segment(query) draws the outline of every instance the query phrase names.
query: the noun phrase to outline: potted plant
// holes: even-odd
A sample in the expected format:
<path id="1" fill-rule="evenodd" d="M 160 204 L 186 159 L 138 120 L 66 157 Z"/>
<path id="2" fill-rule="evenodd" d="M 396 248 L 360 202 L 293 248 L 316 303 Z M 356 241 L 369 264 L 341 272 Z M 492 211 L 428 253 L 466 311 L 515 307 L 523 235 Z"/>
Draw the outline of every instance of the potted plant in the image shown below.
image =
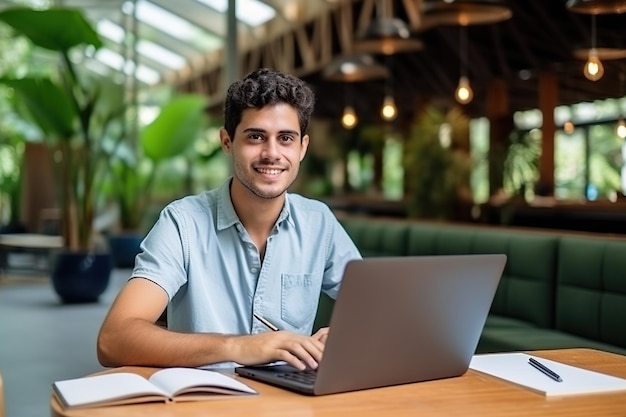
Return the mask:
<path id="1" fill-rule="evenodd" d="M 21 217 L 22 184 L 24 175 L 23 170 L 23 161 L 28 134 L 15 111 L 11 98 L 5 86 L 0 86 L 0 220 L 0 233 L 15 233 L 26 232 L 27 228 Z M 27 58 L 29 50 L 27 46 L 27 41 L 20 45 L 16 45 L 14 40 L 6 30 L 0 30 L 0 76 L 15 73 Z"/>
<path id="2" fill-rule="evenodd" d="M 14 139 L 15 137 L 5 137 L 0 130 L 0 135 L 4 136 L 0 140 L 0 233 L 18 233 L 26 231 L 26 226 L 21 222 L 20 215 L 20 208 L 22 184 L 23 177 L 20 165 L 22 161 L 23 149 L 23 141 Z M 3 218 L 7 211 L 8 215 L 5 223 Z"/>
<path id="3" fill-rule="evenodd" d="M 10 26 L 18 34 L 26 37 L 37 47 L 54 52 L 60 61 L 57 69 L 49 76 L 41 75 L 18 78 L 3 78 L 0 82 L 14 89 L 16 96 L 40 129 L 53 157 L 61 211 L 61 226 L 65 250 L 58 252 L 52 272 L 52 284 L 63 302 L 82 302 L 95 301 L 107 287 L 112 266 L 109 253 L 95 248 L 93 222 L 96 211 L 96 197 L 103 166 L 107 156 L 103 146 L 108 126 L 122 114 L 124 109 L 122 86 L 118 86 L 109 80 L 80 73 L 69 53 L 79 48 L 92 47 L 98 49 L 102 44 L 101 39 L 79 10 L 67 8 L 53 8 L 45 10 L 37 10 L 20 7 L 6 8 L 0 12 L 0 20 Z"/>
<path id="4" fill-rule="evenodd" d="M 154 184 L 162 164 L 171 159 L 184 154 L 196 140 L 205 125 L 205 111 L 206 101 L 203 96 L 195 94 L 178 95 L 163 106 L 158 116 L 140 132 L 137 146 L 133 146 L 127 142 L 120 142 L 110 156 L 110 162 L 108 191 L 117 204 L 119 215 L 119 230 L 111 233 L 108 240 L 115 266 L 125 268 L 134 266 L 134 256 L 138 253 L 140 243 L 144 236 L 149 209 L 153 194 Z"/>
<path id="5" fill-rule="evenodd" d="M 464 134 L 467 130 L 468 119 L 457 108 L 444 112 L 433 106 L 428 106 L 414 123 L 407 141 L 404 160 L 405 168 L 406 187 L 410 197 L 408 212 L 409 216 L 415 217 L 446 220 L 458 217 L 458 208 L 467 198 L 472 161 L 463 143 L 466 139 Z M 447 135 L 442 135 L 442 126 L 447 126 L 449 131 Z M 447 137 L 451 143 L 445 142 Z"/>

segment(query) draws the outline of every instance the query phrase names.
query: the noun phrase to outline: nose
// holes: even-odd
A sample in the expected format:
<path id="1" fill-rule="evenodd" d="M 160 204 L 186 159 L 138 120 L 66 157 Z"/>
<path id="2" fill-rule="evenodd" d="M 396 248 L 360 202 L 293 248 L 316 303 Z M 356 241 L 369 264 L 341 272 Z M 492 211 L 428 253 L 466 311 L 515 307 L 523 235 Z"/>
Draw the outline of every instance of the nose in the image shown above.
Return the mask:
<path id="1" fill-rule="evenodd" d="M 279 149 L 278 139 L 273 137 L 264 142 L 262 151 L 261 156 L 264 160 L 268 160 L 273 162 L 279 160 L 281 155 Z"/>

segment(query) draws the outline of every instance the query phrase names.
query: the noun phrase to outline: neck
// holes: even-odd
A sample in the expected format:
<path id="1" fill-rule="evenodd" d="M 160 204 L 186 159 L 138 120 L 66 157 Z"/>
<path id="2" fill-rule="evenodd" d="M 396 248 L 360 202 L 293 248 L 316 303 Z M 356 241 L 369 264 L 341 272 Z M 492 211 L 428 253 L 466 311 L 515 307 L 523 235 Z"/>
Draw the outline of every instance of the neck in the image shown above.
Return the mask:
<path id="1" fill-rule="evenodd" d="M 264 244 L 281 212 L 285 201 L 285 195 L 271 199 L 265 199 L 257 196 L 244 187 L 235 178 L 231 184 L 230 193 L 232 204 L 240 220 L 259 248 Z"/>

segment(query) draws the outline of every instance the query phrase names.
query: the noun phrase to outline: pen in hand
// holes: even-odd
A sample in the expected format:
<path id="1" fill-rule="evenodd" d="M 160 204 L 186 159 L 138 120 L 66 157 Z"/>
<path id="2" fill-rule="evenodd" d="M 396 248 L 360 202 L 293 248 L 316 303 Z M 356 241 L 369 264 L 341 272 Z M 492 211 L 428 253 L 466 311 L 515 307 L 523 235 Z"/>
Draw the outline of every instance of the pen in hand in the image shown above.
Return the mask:
<path id="1" fill-rule="evenodd" d="M 278 327 L 277 327 L 266 319 L 259 315 L 255 313 L 253 313 L 253 316 L 271 330 L 274 331 L 279 331 Z"/>
<path id="2" fill-rule="evenodd" d="M 538 361 L 533 358 L 529 358 L 529 364 L 552 379 L 558 382 L 562 382 L 562 378 L 557 374 L 553 371 Z"/>

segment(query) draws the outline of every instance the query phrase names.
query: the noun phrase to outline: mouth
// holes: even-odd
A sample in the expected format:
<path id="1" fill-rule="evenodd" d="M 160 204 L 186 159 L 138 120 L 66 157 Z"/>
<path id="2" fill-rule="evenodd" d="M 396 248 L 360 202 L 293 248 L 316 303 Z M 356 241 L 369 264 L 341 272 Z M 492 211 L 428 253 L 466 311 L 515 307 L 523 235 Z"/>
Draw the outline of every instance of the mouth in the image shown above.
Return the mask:
<path id="1" fill-rule="evenodd" d="M 255 170 L 259 173 L 264 175 L 275 176 L 281 174 L 284 170 L 285 169 L 273 168 L 268 168 L 256 167 Z"/>

